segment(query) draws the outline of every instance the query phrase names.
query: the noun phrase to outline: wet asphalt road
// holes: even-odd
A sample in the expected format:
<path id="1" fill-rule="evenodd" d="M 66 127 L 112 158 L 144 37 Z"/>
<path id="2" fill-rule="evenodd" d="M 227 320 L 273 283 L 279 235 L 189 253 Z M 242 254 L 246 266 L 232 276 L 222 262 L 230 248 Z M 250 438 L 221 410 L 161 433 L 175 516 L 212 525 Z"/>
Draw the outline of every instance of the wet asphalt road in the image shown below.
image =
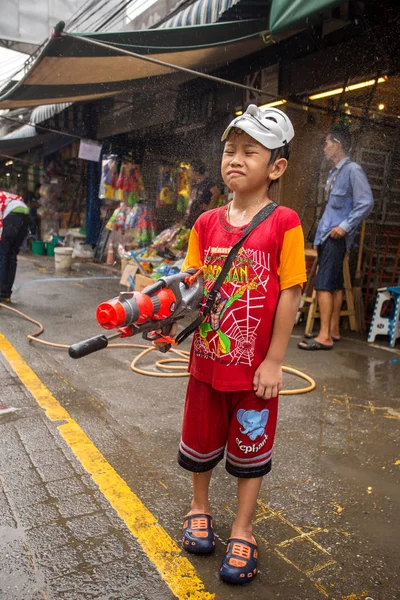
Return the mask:
<path id="1" fill-rule="evenodd" d="M 317 389 L 308 394 L 282 397 L 272 472 L 264 481 L 256 515 L 255 532 L 260 548 L 260 576 L 249 586 L 237 588 L 220 583 L 217 574 L 236 504 L 235 481 L 218 465 L 211 490 L 217 541 L 216 555 L 209 557 L 188 556 L 206 590 L 220 599 L 362 600 L 394 600 L 400 597 L 398 575 L 399 475 L 400 353 L 384 349 L 374 348 L 359 340 L 344 339 L 330 352 L 305 353 L 296 349 L 300 327 L 294 333 L 285 363 L 308 373 L 317 380 Z M 69 447 L 57 429 L 17 377 L 5 356 L 0 353 L 0 399 L 22 410 L 0 418 L 0 547 L 2 558 L 0 569 L 0 600 L 72 599 L 133 600 L 168 600 L 176 597 L 149 557 Z M 173 540 L 179 543 L 182 518 L 190 503 L 190 475 L 178 467 L 176 460 L 186 380 L 152 378 L 134 374 L 129 367 L 136 350 L 107 350 L 74 362 L 64 351 L 27 343 L 25 336 L 36 328 L 0 308 L 0 330 L 128 486 Z M 119 292 L 118 279 L 30 283 L 54 277 L 53 259 L 23 256 L 20 260 L 14 298 L 16 307 L 45 324 L 44 339 L 69 344 L 100 332 L 93 314 L 97 305 Z M 115 273 L 99 266 L 76 264 L 71 277 L 111 276 Z M 301 381 L 286 375 L 286 388 L 304 385 Z M 153 355 L 142 364 L 152 369 Z"/>

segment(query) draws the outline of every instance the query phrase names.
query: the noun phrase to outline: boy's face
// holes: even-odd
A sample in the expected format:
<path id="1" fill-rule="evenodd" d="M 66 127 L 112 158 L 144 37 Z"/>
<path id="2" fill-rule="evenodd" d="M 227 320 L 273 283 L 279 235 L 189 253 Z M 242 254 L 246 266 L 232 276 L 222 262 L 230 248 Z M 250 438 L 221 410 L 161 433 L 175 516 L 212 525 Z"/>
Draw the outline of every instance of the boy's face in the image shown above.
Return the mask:
<path id="1" fill-rule="evenodd" d="M 248 192 L 262 189 L 269 186 L 268 180 L 276 179 L 286 170 L 287 161 L 281 158 L 271 165 L 268 164 L 271 156 L 271 151 L 263 146 L 243 131 L 238 132 L 233 130 L 225 144 L 222 158 L 221 169 L 221 175 L 226 185 L 234 192 Z"/>

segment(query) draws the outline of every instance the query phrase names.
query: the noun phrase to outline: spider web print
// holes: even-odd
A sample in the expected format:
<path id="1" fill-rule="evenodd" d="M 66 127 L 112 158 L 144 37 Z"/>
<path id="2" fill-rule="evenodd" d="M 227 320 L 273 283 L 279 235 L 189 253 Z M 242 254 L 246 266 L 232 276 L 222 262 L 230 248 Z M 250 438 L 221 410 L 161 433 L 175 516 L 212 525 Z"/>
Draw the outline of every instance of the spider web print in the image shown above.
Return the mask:
<path id="1" fill-rule="evenodd" d="M 222 319 L 229 327 L 223 331 L 232 342 L 232 351 L 224 356 L 225 358 L 231 357 L 229 364 L 242 364 L 251 365 L 254 355 L 254 347 L 257 336 L 257 332 L 261 319 L 254 316 L 264 308 L 270 269 L 270 256 L 260 251 L 248 249 L 242 249 L 240 256 L 235 260 L 235 267 L 250 265 L 250 275 L 248 283 L 249 287 L 245 292 L 228 310 L 226 317 Z M 217 332 L 208 332 L 206 345 L 197 333 L 195 340 L 194 347 L 196 354 L 202 355 L 206 354 L 208 358 L 219 359 L 219 337 Z M 243 287 L 243 283 L 231 282 L 230 296 L 234 295 L 239 289 Z M 263 293 L 257 294 L 256 289 L 262 287 Z"/>

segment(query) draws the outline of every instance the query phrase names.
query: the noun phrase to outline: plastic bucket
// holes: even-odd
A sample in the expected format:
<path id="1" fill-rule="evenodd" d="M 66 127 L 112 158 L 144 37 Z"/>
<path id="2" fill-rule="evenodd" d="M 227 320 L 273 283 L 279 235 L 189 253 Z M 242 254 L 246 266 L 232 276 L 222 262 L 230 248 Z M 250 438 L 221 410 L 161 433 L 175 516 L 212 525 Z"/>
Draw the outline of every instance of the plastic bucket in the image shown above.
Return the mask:
<path id="1" fill-rule="evenodd" d="M 52 239 L 51 237 L 51 242 L 54 243 L 55 246 L 60 245 L 64 242 L 64 237 L 60 235 L 56 234 L 53 234 Z"/>
<path id="2" fill-rule="evenodd" d="M 46 245 L 47 256 L 51 256 L 51 257 L 55 256 L 55 252 L 54 251 L 58 244 L 57 242 L 48 242 Z"/>
<path id="3" fill-rule="evenodd" d="M 67 247 L 54 247 L 55 267 L 55 271 L 66 270 L 70 270 L 72 266 L 73 259 L 72 258 L 73 248 Z"/>
<path id="4" fill-rule="evenodd" d="M 32 240 L 32 254 L 37 255 L 44 255 L 45 247 L 45 245 L 43 241 L 41 240 Z"/>

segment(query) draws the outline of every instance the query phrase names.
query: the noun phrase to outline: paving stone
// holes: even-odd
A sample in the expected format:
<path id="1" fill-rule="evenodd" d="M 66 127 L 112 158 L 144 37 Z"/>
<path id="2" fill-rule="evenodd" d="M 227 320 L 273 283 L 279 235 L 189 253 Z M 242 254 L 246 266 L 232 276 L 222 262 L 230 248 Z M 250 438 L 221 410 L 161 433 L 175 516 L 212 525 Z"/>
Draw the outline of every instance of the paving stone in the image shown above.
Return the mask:
<path id="1" fill-rule="evenodd" d="M 51 548 L 54 548 L 66 545 L 71 539 L 70 533 L 65 525 L 55 524 L 41 526 L 30 530 L 27 534 L 29 544 L 35 552 L 43 552 Z"/>
<path id="2" fill-rule="evenodd" d="M 14 528 L 0 527 L 0 556 L 2 556 L 0 563 L 0 598 L 6 600 L 31 600 L 31 598 L 37 598 L 37 594 L 40 590 L 41 586 L 36 577 L 25 548 L 25 535 L 22 529 Z"/>
<path id="3" fill-rule="evenodd" d="M 116 561 L 93 568 L 93 577 L 94 581 L 102 582 L 106 588 L 108 596 L 104 594 L 104 600 L 110 598 L 117 600 L 124 598 L 140 597 L 142 593 L 146 600 L 172 600 L 174 596 L 162 581 L 156 568 L 143 559 L 145 555 L 141 555 L 134 558 L 128 557 L 123 560 Z M 142 590 L 144 581 L 146 582 L 146 591 Z"/>
<path id="4" fill-rule="evenodd" d="M 105 497 L 99 490 L 93 490 L 93 492 L 91 492 L 91 495 L 95 500 L 100 507 L 107 511 L 112 512 L 114 515 L 115 513 L 112 509 L 110 503 Z"/>
<path id="5" fill-rule="evenodd" d="M 26 453 L 18 452 L 18 450 L 14 450 L 5 455 L 5 454 L 0 455 L 0 473 L 6 473 L 14 471 L 18 471 L 28 469 L 32 467 L 32 463 L 29 457 Z"/>
<path id="6" fill-rule="evenodd" d="M 92 513 L 98 511 L 99 507 L 91 497 L 86 494 L 82 494 L 78 495 L 75 495 L 68 498 L 59 499 L 57 502 L 58 507 L 61 515 L 66 518 L 69 518 Z"/>
<path id="7" fill-rule="evenodd" d="M 75 571 L 81 563 L 81 560 L 79 555 L 75 549 L 69 546 L 64 546 L 60 548 L 50 549 L 52 550 L 36 554 L 36 560 L 48 581 L 56 577 Z"/>
<path id="8" fill-rule="evenodd" d="M 1 427 L 0 444 L 0 451 L 3 451 L 3 448 L 7 448 L 15 443 L 20 443 L 20 438 L 16 429 L 13 423 L 5 422 L 1 422 L 0 427 Z M 0 396 L 1 402 L 6 400 Z"/>
<path id="9" fill-rule="evenodd" d="M 36 438 L 40 436 L 45 436 L 49 434 L 49 430 L 46 423 L 43 420 L 41 416 L 39 417 L 32 416 L 32 417 L 25 418 L 20 420 L 16 423 L 16 427 L 22 439 Z"/>
<path id="10" fill-rule="evenodd" d="M 37 451 L 31 451 L 30 456 L 31 460 L 35 467 L 41 467 L 54 464 L 58 464 L 64 461 L 64 456 L 62 452 L 58 449 L 54 449 L 49 450 Z"/>
<path id="11" fill-rule="evenodd" d="M 99 487 L 98 486 L 94 481 L 90 475 L 85 471 L 81 478 L 82 482 L 86 485 L 86 487 L 90 489 L 99 491 Z"/>
<path id="12" fill-rule="evenodd" d="M 5 527 L 6 526 L 11 527 L 15 527 L 15 519 L 11 508 L 5 493 L 2 491 L 0 491 L 0 522 L 1 526 Z"/>
<path id="13" fill-rule="evenodd" d="M 3 389 L 0 385 L 0 400 L 5 401 L 8 406 L 12 406 L 18 408 L 35 408 L 37 405 L 35 401 L 32 397 L 27 395 L 22 387 L 18 385 L 6 385 Z"/>
<path id="14" fill-rule="evenodd" d="M 64 498 L 69 497 L 73 495 L 85 492 L 85 487 L 80 478 L 78 477 L 74 477 L 51 482 L 47 483 L 46 486 L 51 496 L 58 498 Z"/>
<path id="15" fill-rule="evenodd" d="M 127 527 L 123 520 L 121 519 L 108 502 L 107 502 L 109 506 L 109 510 L 107 512 L 107 516 L 109 520 L 109 521 L 113 528 L 122 531 L 126 531 Z"/>
<path id="16" fill-rule="evenodd" d="M 17 507 L 24 506 L 28 506 L 32 504 L 36 504 L 50 499 L 46 489 L 43 485 L 36 485 L 34 486 L 25 486 L 19 489 L 17 488 L 9 491 L 8 494 L 11 503 Z"/>
<path id="17" fill-rule="evenodd" d="M 42 482 L 36 470 L 32 468 L 28 469 L 22 469 L 19 471 L 12 471 L 1 475 L 1 479 L 5 490 L 18 489 L 31 485 L 41 484 Z"/>
<path id="18" fill-rule="evenodd" d="M 110 522 L 104 514 L 97 514 L 69 520 L 66 524 L 78 540 L 84 540 L 93 537 L 100 537 L 109 533 L 110 529 Z"/>
<path id="19" fill-rule="evenodd" d="M 46 452 L 52 450 L 58 450 L 59 448 L 55 440 L 49 432 L 45 433 L 37 436 L 36 435 L 26 436 L 22 437 L 23 444 L 28 453 L 35 452 Z"/>
<path id="20" fill-rule="evenodd" d="M 52 481 L 63 479 L 70 477 L 72 477 L 75 473 L 74 469 L 70 465 L 69 463 L 66 462 L 59 464 L 42 465 L 38 470 L 39 475 L 45 483 Z"/>
<path id="21" fill-rule="evenodd" d="M 54 523 L 60 519 L 60 516 L 55 505 L 53 504 L 40 503 L 40 504 L 23 507 L 19 507 L 17 510 L 21 523 L 26 530 L 43 525 Z"/>
<path id="22" fill-rule="evenodd" d="M 54 599 L 61 600 L 97 600 L 103 597 L 105 589 L 103 584 L 94 582 L 90 573 L 81 573 L 74 573 L 70 575 L 66 575 L 52 580 L 51 585 L 51 589 Z"/>
<path id="23" fill-rule="evenodd" d="M 104 539 L 95 541 L 91 540 L 87 541 L 80 549 L 85 561 L 92 565 L 97 565 L 114 561 L 117 559 L 122 558 L 131 551 L 128 546 L 117 535 L 109 535 Z"/>

